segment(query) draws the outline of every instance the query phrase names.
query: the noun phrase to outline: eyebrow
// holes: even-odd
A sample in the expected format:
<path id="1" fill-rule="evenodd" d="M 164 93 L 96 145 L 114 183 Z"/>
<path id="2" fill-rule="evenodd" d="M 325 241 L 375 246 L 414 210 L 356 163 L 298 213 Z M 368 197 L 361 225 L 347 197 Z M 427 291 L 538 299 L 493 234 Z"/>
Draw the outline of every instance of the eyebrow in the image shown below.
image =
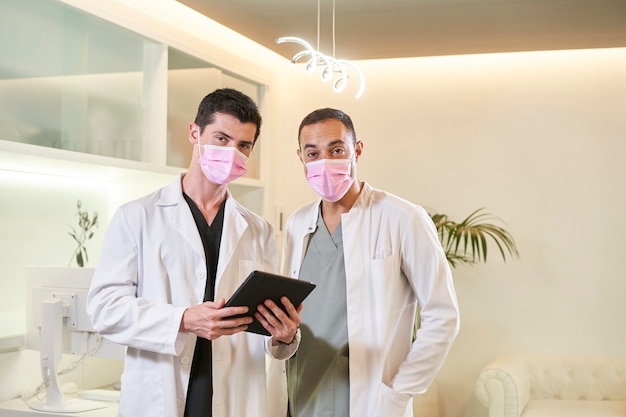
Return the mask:
<path id="1" fill-rule="evenodd" d="M 234 141 L 234 138 L 226 133 L 222 131 L 215 131 L 214 133 L 213 131 L 213 136 L 221 136 L 225 137 L 231 141 Z M 252 141 L 239 141 L 238 145 L 246 145 L 253 146 L 254 142 Z"/>
<path id="2" fill-rule="evenodd" d="M 229 140 L 233 140 L 233 138 L 229 135 L 226 133 L 222 131 L 215 131 L 211 133 L 213 134 L 211 135 L 216 136 L 223 136 L 229 139 Z"/>
<path id="3" fill-rule="evenodd" d="M 345 142 L 343 140 L 339 139 L 332 141 L 326 146 L 328 147 L 332 147 L 339 144 L 345 144 Z M 312 148 L 317 148 L 317 146 L 313 144 L 305 144 L 303 148 L 303 149 Z"/>

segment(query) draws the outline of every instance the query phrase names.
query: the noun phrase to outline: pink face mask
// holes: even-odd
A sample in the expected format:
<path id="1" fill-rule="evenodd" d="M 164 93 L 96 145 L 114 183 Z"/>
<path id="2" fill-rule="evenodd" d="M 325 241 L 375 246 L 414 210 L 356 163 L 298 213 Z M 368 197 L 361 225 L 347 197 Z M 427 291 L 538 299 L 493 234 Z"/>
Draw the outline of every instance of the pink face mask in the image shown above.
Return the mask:
<path id="1" fill-rule="evenodd" d="M 323 159 L 305 164 L 307 169 L 307 180 L 311 188 L 325 200 L 331 202 L 335 202 L 341 199 L 346 193 L 352 184 L 354 180 L 351 174 L 352 159 Z"/>
<path id="2" fill-rule="evenodd" d="M 248 157 L 239 151 L 235 147 L 225 146 L 203 145 L 197 145 L 204 150 L 199 157 L 199 163 L 206 178 L 211 182 L 218 185 L 223 185 L 231 182 L 243 176 L 247 171 L 246 164 Z"/>

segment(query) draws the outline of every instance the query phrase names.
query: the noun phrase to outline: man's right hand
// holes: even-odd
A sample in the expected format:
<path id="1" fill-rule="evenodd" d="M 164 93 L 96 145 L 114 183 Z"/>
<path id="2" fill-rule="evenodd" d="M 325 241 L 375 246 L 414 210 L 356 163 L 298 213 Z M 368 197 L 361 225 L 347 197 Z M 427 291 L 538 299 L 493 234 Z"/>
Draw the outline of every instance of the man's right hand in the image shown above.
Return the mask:
<path id="1" fill-rule="evenodd" d="M 225 304 L 225 300 L 221 299 L 215 303 L 210 301 L 187 308 L 183 314 L 180 326 L 180 331 L 193 333 L 200 337 L 210 340 L 214 340 L 224 335 L 231 335 L 246 330 L 248 325 L 254 320 L 250 317 L 246 317 L 232 318 L 232 316 L 248 313 L 248 307 L 229 307 L 223 308 Z"/>

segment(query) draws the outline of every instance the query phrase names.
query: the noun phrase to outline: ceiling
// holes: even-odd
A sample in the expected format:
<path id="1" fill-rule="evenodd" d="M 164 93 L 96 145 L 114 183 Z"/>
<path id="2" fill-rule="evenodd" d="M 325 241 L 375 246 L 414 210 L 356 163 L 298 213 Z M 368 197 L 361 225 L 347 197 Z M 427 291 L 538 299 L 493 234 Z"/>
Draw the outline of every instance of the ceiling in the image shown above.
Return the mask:
<path id="1" fill-rule="evenodd" d="M 335 57 L 353 60 L 522 51 L 576 49 L 626 46 L 626 0 L 335 0 Z M 318 48 L 318 0 L 178 0 L 182 3 L 289 59 L 303 47 L 293 43 L 276 44 L 275 39 L 282 36 L 295 36 L 303 39 L 324 54 L 333 56 L 333 0 L 319 0 L 320 17 L 319 44 Z"/>

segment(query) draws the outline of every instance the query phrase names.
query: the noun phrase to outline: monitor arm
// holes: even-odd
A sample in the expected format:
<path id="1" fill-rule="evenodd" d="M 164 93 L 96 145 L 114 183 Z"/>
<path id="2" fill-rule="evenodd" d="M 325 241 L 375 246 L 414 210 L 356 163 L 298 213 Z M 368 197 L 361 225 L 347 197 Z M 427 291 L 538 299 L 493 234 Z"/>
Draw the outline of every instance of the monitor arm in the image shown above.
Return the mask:
<path id="1" fill-rule="evenodd" d="M 59 413 L 75 413 L 107 407 L 106 403 L 65 396 L 61 389 L 58 377 L 58 367 L 62 358 L 62 338 L 65 303 L 63 299 L 55 298 L 49 298 L 42 301 L 41 311 L 40 352 L 42 376 L 46 385 L 46 399 L 40 400 L 36 397 L 28 401 L 29 407 L 35 410 Z"/>

